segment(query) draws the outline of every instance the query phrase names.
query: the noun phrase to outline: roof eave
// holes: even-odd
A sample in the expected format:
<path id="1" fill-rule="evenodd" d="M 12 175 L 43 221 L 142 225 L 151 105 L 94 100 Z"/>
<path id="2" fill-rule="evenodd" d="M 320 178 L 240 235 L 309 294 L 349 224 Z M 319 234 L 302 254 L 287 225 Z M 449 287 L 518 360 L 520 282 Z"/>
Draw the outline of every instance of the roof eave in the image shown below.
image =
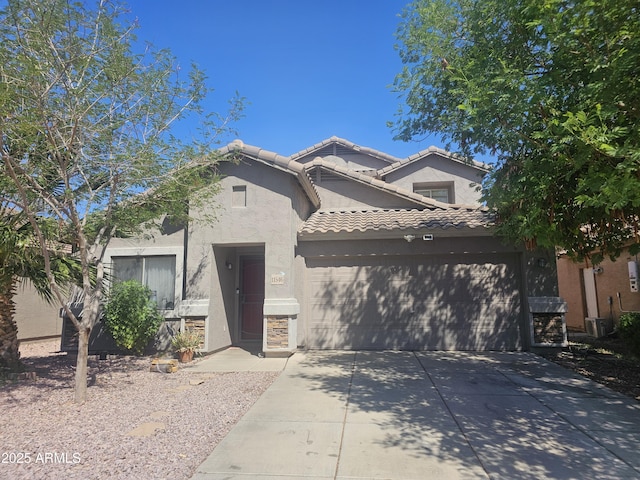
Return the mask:
<path id="1" fill-rule="evenodd" d="M 490 237 L 494 236 L 495 230 L 492 226 L 481 226 L 471 228 L 467 227 L 431 228 L 411 229 L 413 228 L 388 230 L 347 231 L 307 232 L 298 232 L 298 241 L 305 241 L 364 240 L 381 240 L 402 239 L 406 240 L 405 236 L 410 235 L 416 237 L 411 241 L 436 241 L 440 238 L 473 237 Z M 425 239 L 424 235 L 430 235 L 432 239 Z"/>

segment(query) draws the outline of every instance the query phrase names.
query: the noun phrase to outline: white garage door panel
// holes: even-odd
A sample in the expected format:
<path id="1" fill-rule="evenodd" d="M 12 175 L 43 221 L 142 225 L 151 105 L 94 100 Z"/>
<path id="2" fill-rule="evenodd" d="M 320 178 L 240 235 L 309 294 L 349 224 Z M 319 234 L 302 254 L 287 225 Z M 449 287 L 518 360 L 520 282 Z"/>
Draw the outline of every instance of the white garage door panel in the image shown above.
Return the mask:
<path id="1" fill-rule="evenodd" d="M 446 257 L 413 256 L 409 257 L 359 257 L 352 259 L 315 260 L 309 262 L 311 292 L 308 331 L 308 344 L 310 348 L 383 349 L 511 350 L 520 348 L 520 301 L 516 257 L 487 255 L 454 255 Z"/>

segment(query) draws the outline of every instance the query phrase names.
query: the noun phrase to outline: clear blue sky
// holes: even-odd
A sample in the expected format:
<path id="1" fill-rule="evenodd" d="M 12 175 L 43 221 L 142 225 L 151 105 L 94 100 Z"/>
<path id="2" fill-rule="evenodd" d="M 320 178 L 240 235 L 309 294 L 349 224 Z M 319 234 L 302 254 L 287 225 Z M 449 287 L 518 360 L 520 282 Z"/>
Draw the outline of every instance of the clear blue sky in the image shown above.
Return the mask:
<path id="1" fill-rule="evenodd" d="M 215 91 L 207 103 L 207 109 L 219 112 L 225 110 L 227 101 L 237 91 L 249 101 L 244 118 L 236 126 L 243 142 L 288 156 L 334 135 L 403 158 L 431 145 L 444 146 L 437 136 L 410 143 L 393 141 L 393 131 L 385 124 L 394 118 L 401 100 L 389 87 L 402 66 L 394 46 L 397 42 L 394 35 L 400 21 L 399 15 L 409 0 L 128 0 L 133 14 L 139 21 L 138 37 L 160 48 L 169 48 L 185 67 L 192 61 L 206 72 Z"/>

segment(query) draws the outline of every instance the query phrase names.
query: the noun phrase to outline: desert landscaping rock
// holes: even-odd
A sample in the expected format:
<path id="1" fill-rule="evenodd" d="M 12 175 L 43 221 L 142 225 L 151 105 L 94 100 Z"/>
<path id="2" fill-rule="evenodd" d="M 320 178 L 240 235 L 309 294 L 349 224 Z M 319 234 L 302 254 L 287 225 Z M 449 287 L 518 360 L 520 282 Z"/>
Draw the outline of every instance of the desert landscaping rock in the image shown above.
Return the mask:
<path id="1" fill-rule="evenodd" d="M 127 433 L 127 435 L 141 437 L 154 435 L 157 431 L 161 431 L 165 430 L 165 424 L 160 422 L 145 422 L 131 431 Z"/>
<path id="2" fill-rule="evenodd" d="M 37 373 L 37 380 L 0 383 L 0 408 L 4 414 L 0 426 L 0 453 L 6 454 L 7 463 L 0 463 L 0 479 L 155 479 L 170 478 L 174 480 L 190 478 L 200 464 L 278 375 L 273 372 L 244 372 L 213 374 L 199 385 L 189 385 L 192 379 L 199 378 L 183 369 L 169 375 L 149 371 L 150 357 L 114 357 L 101 361 L 94 357 L 89 360 L 88 402 L 83 405 L 73 404 L 73 380 L 75 362 L 65 354 L 55 353 L 59 346 L 56 341 L 21 346 L 23 359 L 29 370 Z M 164 428 L 155 428 L 149 436 L 126 435 L 144 424 L 163 424 Z"/>

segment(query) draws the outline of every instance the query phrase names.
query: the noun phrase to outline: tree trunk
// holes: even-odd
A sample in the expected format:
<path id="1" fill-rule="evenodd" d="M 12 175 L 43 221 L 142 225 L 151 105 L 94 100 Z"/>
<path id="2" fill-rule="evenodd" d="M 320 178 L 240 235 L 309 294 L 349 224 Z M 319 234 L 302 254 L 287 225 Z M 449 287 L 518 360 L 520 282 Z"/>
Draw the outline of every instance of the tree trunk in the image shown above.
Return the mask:
<path id="1" fill-rule="evenodd" d="M 74 401 L 78 404 L 86 403 L 87 393 L 88 351 L 91 328 L 86 326 L 81 322 L 78 334 L 78 349 L 76 365 L 75 380 L 75 388 Z"/>
<path id="2" fill-rule="evenodd" d="M 17 337 L 18 331 L 17 325 L 15 321 L 15 305 L 13 298 L 15 291 L 15 279 L 12 279 L 10 286 L 1 289 L 0 294 L 0 368 L 7 368 L 13 370 L 21 366 L 19 348 L 19 342 Z"/>

